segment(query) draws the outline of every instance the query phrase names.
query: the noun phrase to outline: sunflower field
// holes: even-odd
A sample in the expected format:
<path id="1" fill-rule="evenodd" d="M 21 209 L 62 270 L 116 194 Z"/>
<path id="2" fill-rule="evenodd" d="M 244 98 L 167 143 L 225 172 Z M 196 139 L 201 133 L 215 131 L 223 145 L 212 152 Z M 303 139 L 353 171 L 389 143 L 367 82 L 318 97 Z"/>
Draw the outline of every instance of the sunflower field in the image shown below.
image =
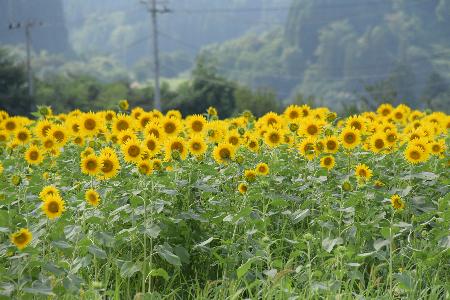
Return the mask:
<path id="1" fill-rule="evenodd" d="M 374 299 L 448 299 L 450 295 L 450 230 L 449 159 L 448 155 L 450 116 L 442 112 L 418 111 L 405 106 L 381 105 L 376 112 L 366 112 L 342 119 L 327 108 L 291 105 L 281 114 L 270 112 L 258 119 L 247 111 L 234 118 L 221 120 L 213 106 L 204 114 L 183 117 L 179 111 L 145 111 L 140 108 L 129 109 L 126 101 L 121 101 L 116 111 L 82 112 L 77 110 L 64 114 L 54 114 L 50 107 L 40 107 L 32 119 L 0 112 L 0 299 Z"/>

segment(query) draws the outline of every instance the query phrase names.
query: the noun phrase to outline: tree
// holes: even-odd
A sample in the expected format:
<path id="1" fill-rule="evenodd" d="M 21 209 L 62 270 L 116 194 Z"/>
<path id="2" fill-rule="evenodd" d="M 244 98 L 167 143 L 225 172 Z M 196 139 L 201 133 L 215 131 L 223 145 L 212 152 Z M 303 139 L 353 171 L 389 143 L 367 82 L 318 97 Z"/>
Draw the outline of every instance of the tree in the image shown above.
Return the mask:
<path id="1" fill-rule="evenodd" d="M 16 63 L 16 59 L 11 53 L 4 49 L 0 48 L 0 109 L 5 110 L 12 114 L 21 115 L 28 115 L 33 108 L 34 110 L 34 100 L 27 95 L 27 77 L 25 68 L 23 65 Z"/>

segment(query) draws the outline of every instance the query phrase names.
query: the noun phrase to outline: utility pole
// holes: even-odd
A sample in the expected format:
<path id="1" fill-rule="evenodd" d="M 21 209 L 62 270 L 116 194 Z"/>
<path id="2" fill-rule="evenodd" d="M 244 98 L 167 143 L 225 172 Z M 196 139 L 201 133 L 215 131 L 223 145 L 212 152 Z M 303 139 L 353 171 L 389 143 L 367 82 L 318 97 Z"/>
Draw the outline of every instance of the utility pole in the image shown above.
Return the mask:
<path id="1" fill-rule="evenodd" d="M 34 27 L 43 25 L 43 22 L 29 21 L 28 21 L 24 23 L 19 22 L 17 23 L 10 23 L 9 26 L 9 30 L 13 30 L 23 28 L 25 29 L 26 45 L 26 50 L 27 60 L 26 64 L 28 84 L 28 96 L 33 97 L 34 93 L 33 84 L 33 78 L 31 64 L 31 29 Z"/>
<path id="2" fill-rule="evenodd" d="M 154 68 L 155 94 L 154 101 L 155 108 L 158 110 L 161 110 L 161 103 L 160 84 L 159 80 L 160 74 L 159 48 L 158 35 L 158 26 L 157 17 L 159 13 L 168 13 L 172 11 L 165 6 L 164 5 L 163 9 L 157 9 L 157 0 L 141 0 L 141 3 L 146 5 L 149 12 L 150 12 L 152 20 L 153 44 Z"/>

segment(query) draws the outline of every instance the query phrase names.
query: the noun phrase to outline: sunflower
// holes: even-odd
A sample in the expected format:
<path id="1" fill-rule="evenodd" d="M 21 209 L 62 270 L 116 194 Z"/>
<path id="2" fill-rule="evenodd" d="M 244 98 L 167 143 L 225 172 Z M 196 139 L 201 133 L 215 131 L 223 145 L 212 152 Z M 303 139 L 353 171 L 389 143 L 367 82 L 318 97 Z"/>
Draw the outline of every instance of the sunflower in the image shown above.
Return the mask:
<path id="1" fill-rule="evenodd" d="M 53 137 L 58 145 L 64 145 L 67 141 L 68 137 L 66 133 L 67 131 L 66 127 L 58 124 L 58 125 L 51 126 L 53 127 L 48 131 L 48 136 Z"/>
<path id="2" fill-rule="evenodd" d="M 145 175 L 150 175 L 152 173 L 153 169 L 152 170 L 152 165 L 149 161 L 143 160 L 137 164 L 137 168 L 140 174 Z"/>
<path id="3" fill-rule="evenodd" d="M 335 153 L 338 151 L 339 147 L 339 142 L 337 137 L 333 136 L 327 136 L 323 141 L 324 146 L 324 150 L 323 151 L 327 153 Z"/>
<path id="4" fill-rule="evenodd" d="M 352 149 L 359 145 L 361 140 L 360 133 L 358 130 L 351 128 L 347 127 L 342 130 L 342 131 L 340 135 L 340 139 L 343 146 L 347 149 Z"/>
<path id="5" fill-rule="evenodd" d="M 138 120 L 138 123 L 141 129 L 144 129 L 150 122 L 152 118 L 152 114 L 148 112 L 143 112 L 140 116 Z"/>
<path id="6" fill-rule="evenodd" d="M 424 151 L 421 147 L 412 145 L 410 145 L 405 149 L 404 154 L 404 156 L 407 161 L 412 164 L 416 164 L 427 161 L 429 156 L 429 153 Z"/>
<path id="7" fill-rule="evenodd" d="M 204 116 L 200 115 L 191 115 L 193 116 L 189 116 L 186 121 L 188 130 L 193 133 L 197 133 L 197 134 L 201 133 L 205 130 L 207 123 L 206 119 Z"/>
<path id="8" fill-rule="evenodd" d="M 42 139 L 46 137 L 48 133 L 49 129 L 54 125 L 51 122 L 46 119 L 44 120 L 42 120 L 38 121 L 34 129 L 36 136 Z"/>
<path id="9" fill-rule="evenodd" d="M 248 139 L 246 146 L 247 144 L 247 148 L 254 152 L 258 152 L 259 150 L 259 141 L 256 137 L 252 136 Z"/>
<path id="10" fill-rule="evenodd" d="M 112 122 L 116 116 L 116 112 L 112 110 L 107 110 L 103 112 L 103 114 L 105 121 L 110 122 Z"/>
<path id="11" fill-rule="evenodd" d="M 116 176 L 118 173 L 120 169 L 120 165 L 119 160 L 115 152 L 111 153 L 112 152 L 105 152 L 103 150 L 98 159 L 100 166 L 99 180 L 100 179 L 105 180 L 110 179 Z"/>
<path id="12" fill-rule="evenodd" d="M 223 121 L 212 121 L 207 124 L 207 131 L 206 136 L 209 142 L 214 143 L 218 143 L 222 142 L 225 136 L 225 125 Z"/>
<path id="13" fill-rule="evenodd" d="M 189 139 L 188 145 L 190 153 L 196 156 L 200 156 L 204 154 L 205 153 L 207 149 L 207 145 L 202 136 L 198 135 L 193 135 L 195 136 L 191 136 L 190 141 Z"/>
<path id="14" fill-rule="evenodd" d="M 248 185 L 245 183 L 240 183 L 238 186 L 238 190 L 241 194 L 245 194 L 248 190 Z"/>
<path id="15" fill-rule="evenodd" d="M 173 117 L 169 118 L 165 116 L 161 122 L 161 127 L 163 131 L 164 135 L 166 135 L 170 137 L 177 136 L 181 129 L 181 124 L 180 120 Z"/>
<path id="16" fill-rule="evenodd" d="M 14 233 L 10 236 L 10 241 L 20 250 L 22 250 L 28 246 L 32 239 L 32 234 L 29 230 L 25 228 L 21 228 L 20 230 Z"/>
<path id="17" fill-rule="evenodd" d="M 37 146 L 33 145 L 26 150 L 25 155 L 25 160 L 31 165 L 37 165 L 41 163 L 43 161 L 44 157 L 43 153 L 42 152 Z"/>
<path id="18" fill-rule="evenodd" d="M 31 138 L 31 134 L 30 130 L 24 127 L 18 129 L 15 134 L 16 135 L 16 139 L 19 143 L 20 144 L 24 145 L 28 143 L 29 142 Z"/>
<path id="19" fill-rule="evenodd" d="M 147 153 L 149 157 L 153 157 L 159 153 L 161 148 L 161 146 L 157 138 L 152 134 L 151 134 L 147 136 L 143 143 L 145 150 Z"/>
<path id="20" fill-rule="evenodd" d="M 41 207 L 46 216 L 50 219 L 54 219 L 55 218 L 60 217 L 65 210 L 65 205 L 64 201 L 60 196 L 52 195 L 53 196 L 48 196 L 43 203 Z"/>
<path id="21" fill-rule="evenodd" d="M 387 147 L 387 143 L 385 139 L 386 137 L 386 135 L 382 133 L 376 133 L 371 136 L 369 141 L 370 149 L 371 151 L 375 153 L 379 153 L 383 151 Z"/>
<path id="22" fill-rule="evenodd" d="M 173 158 L 178 157 L 182 159 L 182 160 L 186 159 L 188 153 L 188 149 L 184 140 L 180 137 L 173 137 L 167 141 L 165 145 L 165 161 L 169 161 Z"/>
<path id="23" fill-rule="evenodd" d="M 276 113 L 272 112 L 269 112 L 259 119 L 258 122 L 261 122 L 264 126 L 269 127 L 275 127 L 279 128 L 283 124 L 283 120 L 284 121 L 282 117 Z"/>
<path id="24" fill-rule="evenodd" d="M 358 179 L 366 181 L 370 179 L 372 176 L 372 171 L 367 165 L 363 164 L 358 164 L 355 169 L 355 174 Z"/>
<path id="25" fill-rule="evenodd" d="M 347 127 L 353 128 L 362 132 L 364 132 L 366 129 L 366 121 L 364 117 L 363 116 L 359 116 L 355 115 L 353 116 L 351 116 L 347 119 L 346 124 Z"/>
<path id="26" fill-rule="evenodd" d="M 377 113 L 385 117 L 389 116 L 393 110 L 393 108 L 391 104 L 382 104 L 378 107 L 377 112 Z"/>
<path id="27" fill-rule="evenodd" d="M 443 157 L 446 147 L 445 141 L 444 139 L 440 139 L 438 140 L 432 141 L 430 145 L 431 154 Z"/>
<path id="28" fill-rule="evenodd" d="M 331 156 L 326 156 L 321 159 L 320 162 L 320 166 L 325 169 L 330 170 L 335 167 L 335 161 L 334 157 L 330 155 Z"/>
<path id="29" fill-rule="evenodd" d="M 255 168 L 257 175 L 261 175 L 265 176 L 269 174 L 269 166 L 265 163 L 259 163 Z"/>
<path id="30" fill-rule="evenodd" d="M 182 115 L 180 111 L 178 110 L 172 110 L 174 109 L 167 111 L 166 116 L 167 117 L 173 117 L 181 120 L 182 119 Z"/>
<path id="31" fill-rule="evenodd" d="M 283 142 L 283 136 L 282 132 L 278 129 L 274 128 L 275 127 L 270 126 L 266 133 L 264 135 L 264 140 L 265 144 L 269 146 L 271 148 L 277 147 L 279 145 Z"/>
<path id="32" fill-rule="evenodd" d="M 302 121 L 301 126 L 298 132 L 300 136 L 307 136 L 314 137 L 318 136 L 321 132 L 321 124 L 315 119 L 311 117 L 307 117 L 309 118 L 306 118 Z"/>
<path id="33" fill-rule="evenodd" d="M 248 169 L 250 170 L 245 170 L 244 173 L 244 177 L 247 182 L 252 182 L 256 180 L 257 172 L 254 170 L 252 170 Z"/>
<path id="34" fill-rule="evenodd" d="M 207 113 L 210 116 L 217 116 L 218 114 L 217 109 L 211 106 L 209 108 L 208 106 Z"/>
<path id="35" fill-rule="evenodd" d="M 227 135 L 225 139 L 225 141 L 231 144 L 235 147 L 238 147 L 241 143 L 242 142 L 241 137 L 238 131 L 239 130 L 233 129 L 235 130 L 231 130 Z"/>
<path id="36" fill-rule="evenodd" d="M 150 121 L 152 122 L 148 123 L 144 129 L 144 136 L 153 135 L 159 140 L 161 140 L 162 139 L 164 134 L 163 131 L 163 130 L 156 121 Z"/>
<path id="37" fill-rule="evenodd" d="M 98 115 L 92 112 L 82 114 L 81 118 L 80 129 L 83 134 L 92 136 L 98 133 L 101 128 L 101 120 L 98 116 Z"/>
<path id="38" fill-rule="evenodd" d="M 139 162 L 143 153 L 144 148 L 142 146 L 140 141 L 136 139 L 128 139 L 126 143 L 122 145 L 122 148 L 121 148 L 125 161 L 130 162 Z"/>
<path id="39" fill-rule="evenodd" d="M 6 131 L 10 133 L 14 133 L 19 127 L 20 129 L 20 119 L 17 117 L 10 117 L 3 121 L 3 126 Z"/>
<path id="40" fill-rule="evenodd" d="M 125 111 L 129 109 L 129 105 L 128 100 L 123 99 L 125 100 L 120 100 L 118 105 L 120 109 Z"/>
<path id="41" fill-rule="evenodd" d="M 308 159 L 308 160 L 312 160 L 316 154 L 316 141 L 314 138 L 310 137 L 303 139 L 297 148 L 301 155 Z"/>
<path id="42" fill-rule="evenodd" d="M 143 108 L 141 107 L 136 107 L 131 110 L 130 114 L 133 119 L 138 120 L 143 113 L 145 112 Z"/>
<path id="43" fill-rule="evenodd" d="M 397 194 L 395 194 L 390 197 L 392 207 L 396 210 L 403 210 L 405 207 L 405 203 L 403 199 Z"/>
<path id="44" fill-rule="evenodd" d="M 60 196 L 60 194 L 58 190 L 55 186 L 49 185 L 43 188 L 40 193 L 39 196 L 43 202 L 46 198 L 52 196 Z"/>
<path id="45" fill-rule="evenodd" d="M 303 114 L 300 107 L 297 105 L 290 105 L 285 109 L 284 113 L 283 113 L 285 117 L 292 121 L 294 121 L 302 117 L 303 115 Z"/>
<path id="46" fill-rule="evenodd" d="M 132 129 L 126 129 L 128 130 L 124 130 L 117 133 L 117 142 L 119 145 L 123 145 L 129 140 L 137 140 L 137 137 L 135 133 Z"/>
<path id="47" fill-rule="evenodd" d="M 159 159 L 153 159 L 149 162 L 151 163 L 151 167 L 153 170 L 157 170 L 158 171 L 162 170 L 162 161 Z"/>
<path id="48" fill-rule="evenodd" d="M 79 146 L 84 146 L 85 142 L 85 140 L 83 136 L 79 135 L 76 135 L 72 137 L 72 139 L 73 143 Z"/>
<path id="49" fill-rule="evenodd" d="M 121 132 L 132 128 L 132 124 L 133 120 L 130 116 L 123 114 L 118 114 L 114 120 L 113 121 L 112 128 L 112 132 L 116 133 L 117 134 Z"/>
<path id="50" fill-rule="evenodd" d="M 98 206 L 100 203 L 100 196 L 96 190 L 94 189 L 88 189 L 85 193 L 85 198 L 86 202 L 93 206 Z"/>
<path id="51" fill-rule="evenodd" d="M 222 164 L 226 164 L 233 160 L 235 156 L 235 149 L 231 144 L 227 143 L 220 143 L 214 148 L 213 153 L 213 157 L 217 163 Z"/>
<path id="52" fill-rule="evenodd" d="M 100 169 L 100 165 L 98 157 L 94 154 L 92 154 L 82 158 L 81 163 L 81 169 L 82 173 L 90 175 L 96 175 L 99 173 Z"/>

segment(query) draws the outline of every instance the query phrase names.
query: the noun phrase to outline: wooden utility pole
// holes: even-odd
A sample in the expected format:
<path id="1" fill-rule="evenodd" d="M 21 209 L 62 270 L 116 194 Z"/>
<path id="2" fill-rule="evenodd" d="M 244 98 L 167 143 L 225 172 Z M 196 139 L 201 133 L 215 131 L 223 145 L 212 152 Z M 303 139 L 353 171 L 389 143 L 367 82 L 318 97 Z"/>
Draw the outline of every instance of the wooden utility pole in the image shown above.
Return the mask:
<path id="1" fill-rule="evenodd" d="M 31 34 L 31 29 L 34 27 L 43 25 L 43 22 L 29 21 L 28 21 L 24 23 L 19 22 L 17 23 L 10 23 L 9 26 L 9 30 L 13 30 L 23 28 L 25 29 L 26 47 L 26 54 L 27 58 L 26 65 L 27 72 L 28 90 L 28 95 L 33 98 L 34 93 L 33 82 L 33 78 L 31 62 L 31 41 L 32 43 Z"/>
<path id="2" fill-rule="evenodd" d="M 158 26 L 157 17 L 159 13 L 168 13 L 172 11 L 165 6 L 161 9 L 157 9 L 157 0 L 141 0 L 141 3 L 146 5 L 149 12 L 150 12 L 152 20 L 153 45 L 154 69 L 155 92 L 154 93 L 154 105 L 156 109 L 161 110 L 161 103 L 160 82 L 160 70 L 159 51 L 158 30 Z"/>

